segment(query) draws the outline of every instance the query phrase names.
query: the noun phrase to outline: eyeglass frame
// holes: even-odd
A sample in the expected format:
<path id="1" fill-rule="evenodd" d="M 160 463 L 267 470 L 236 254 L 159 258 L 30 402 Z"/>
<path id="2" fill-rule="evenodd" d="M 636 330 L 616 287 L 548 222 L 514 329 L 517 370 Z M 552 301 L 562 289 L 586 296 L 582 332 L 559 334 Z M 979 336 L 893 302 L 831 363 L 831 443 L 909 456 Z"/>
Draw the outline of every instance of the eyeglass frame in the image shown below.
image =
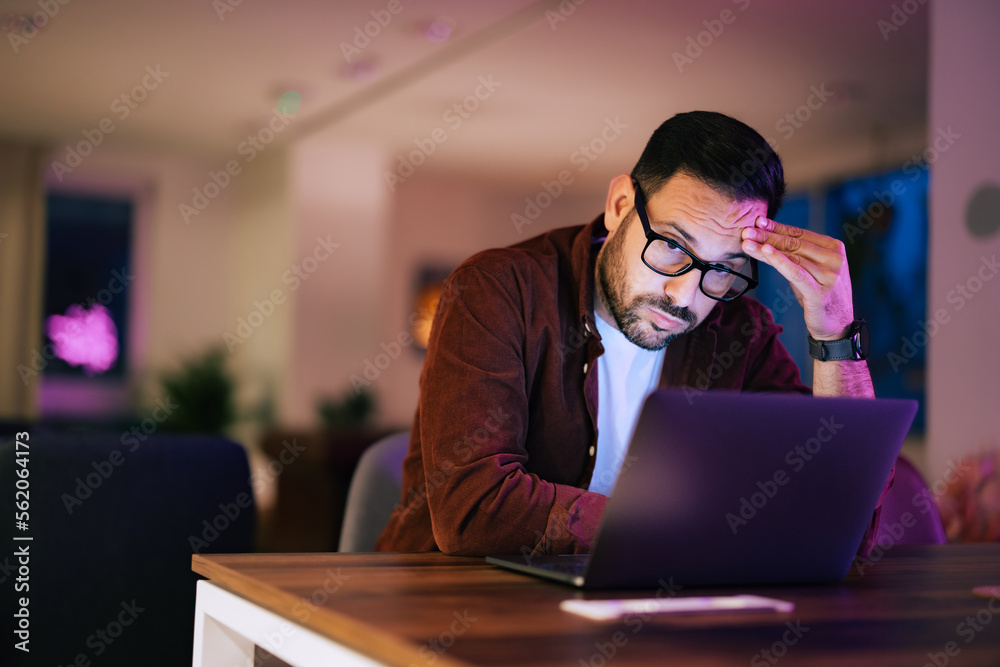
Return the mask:
<path id="1" fill-rule="evenodd" d="M 701 292 L 711 299 L 724 302 L 733 301 L 758 286 L 758 264 L 755 258 L 749 257 L 751 277 L 721 265 L 704 262 L 690 251 L 675 241 L 652 231 L 646 209 L 646 199 L 637 180 L 633 176 L 632 181 L 635 190 L 634 207 L 640 219 L 646 238 L 646 244 L 643 249 L 641 257 L 644 264 L 651 270 L 666 277 L 675 277 L 683 275 L 696 268 L 702 273 L 699 282 L 699 288 Z M 668 273 L 660 270 L 651 265 L 645 258 L 645 254 L 651 244 L 656 240 L 660 240 L 681 251 L 691 259 L 692 263 L 680 271 L 673 273 Z M 738 294 L 728 297 L 719 297 L 708 294 L 703 284 L 707 270 L 715 270 L 736 275 L 747 281 L 747 286 Z"/>

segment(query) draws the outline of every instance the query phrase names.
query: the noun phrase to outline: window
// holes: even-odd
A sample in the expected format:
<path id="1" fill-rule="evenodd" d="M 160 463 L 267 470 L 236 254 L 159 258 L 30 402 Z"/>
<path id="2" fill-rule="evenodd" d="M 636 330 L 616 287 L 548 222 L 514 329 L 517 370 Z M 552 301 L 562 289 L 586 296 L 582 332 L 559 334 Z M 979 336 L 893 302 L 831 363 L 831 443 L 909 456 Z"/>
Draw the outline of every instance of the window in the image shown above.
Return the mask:
<path id="1" fill-rule="evenodd" d="M 48 194 L 47 199 L 47 242 L 42 332 L 45 361 L 40 402 L 43 414 L 71 414 L 75 412 L 102 412 L 92 400 L 110 385 L 123 386 L 127 370 L 129 292 L 132 283 L 131 258 L 133 205 L 129 200 L 65 194 Z M 97 400 L 97 405 L 105 405 L 107 413 L 122 413 L 128 406 L 110 406 L 107 401 Z M 65 392 L 67 385 L 76 387 L 75 391 Z"/>

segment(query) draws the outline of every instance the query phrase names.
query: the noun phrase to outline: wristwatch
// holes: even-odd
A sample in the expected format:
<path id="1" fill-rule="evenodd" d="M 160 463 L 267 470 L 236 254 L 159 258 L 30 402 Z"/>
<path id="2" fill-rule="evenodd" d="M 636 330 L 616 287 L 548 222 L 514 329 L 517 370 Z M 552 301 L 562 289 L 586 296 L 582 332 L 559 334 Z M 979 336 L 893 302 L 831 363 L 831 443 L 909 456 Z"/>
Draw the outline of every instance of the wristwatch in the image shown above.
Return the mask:
<path id="1" fill-rule="evenodd" d="M 866 360 L 869 355 L 869 329 L 864 319 L 857 319 L 852 322 L 847 338 L 833 341 L 818 341 L 809 336 L 809 352 L 812 357 L 821 361 Z"/>

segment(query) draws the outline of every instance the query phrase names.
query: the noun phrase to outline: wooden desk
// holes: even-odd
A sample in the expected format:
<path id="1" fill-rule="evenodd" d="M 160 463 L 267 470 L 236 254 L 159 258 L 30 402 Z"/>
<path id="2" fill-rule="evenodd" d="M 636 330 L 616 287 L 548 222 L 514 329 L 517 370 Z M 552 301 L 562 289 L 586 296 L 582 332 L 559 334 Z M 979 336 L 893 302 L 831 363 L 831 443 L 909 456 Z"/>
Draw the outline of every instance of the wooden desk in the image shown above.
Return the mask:
<path id="1" fill-rule="evenodd" d="M 570 598 L 651 597 L 654 591 L 587 593 L 498 569 L 477 558 L 457 558 L 436 554 L 278 554 L 193 556 L 193 569 L 211 580 L 199 582 L 194 666 L 245 664 L 252 639 L 291 664 L 490 665 L 567 665 L 588 667 L 674 664 L 689 665 L 898 665 L 1000 666 L 1000 598 L 973 597 L 973 586 L 1000 585 L 1000 545 L 895 546 L 861 572 L 854 566 L 845 583 L 824 585 L 683 590 L 678 595 L 749 592 L 795 602 L 795 611 L 678 616 L 632 616 L 616 622 L 595 622 L 558 610 L 559 601 Z M 254 613 L 271 619 L 249 621 Z"/>

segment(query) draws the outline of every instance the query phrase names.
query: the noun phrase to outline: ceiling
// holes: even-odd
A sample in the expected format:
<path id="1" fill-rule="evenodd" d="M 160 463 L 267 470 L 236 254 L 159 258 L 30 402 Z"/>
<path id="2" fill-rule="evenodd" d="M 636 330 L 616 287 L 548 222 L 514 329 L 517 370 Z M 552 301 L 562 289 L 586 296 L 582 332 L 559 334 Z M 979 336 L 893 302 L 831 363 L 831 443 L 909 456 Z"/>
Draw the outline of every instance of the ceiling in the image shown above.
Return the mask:
<path id="1" fill-rule="evenodd" d="M 517 184 L 534 184 L 587 161 L 595 178 L 630 169 L 651 131 L 673 113 L 698 108 L 720 110 L 741 118 L 777 144 L 793 186 L 880 164 L 897 164 L 922 147 L 927 121 L 928 7 L 923 5 L 890 33 L 894 0 L 806 2 L 799 0 L 717 0 L 702 3 L 637 0 L 499 0 L 475 3 L 450 0 L 285 1 L 280 3 L 261 0 L 83 1 L 0 0 L 0 24 L 7 43 L 0 48 L 0 134 L 17 140 L 51 142 L 61 154 L 66 144 L 101 135 L 101 146 L 220 162 L 237 157 L 239 144 L 267 125 L 282 93 L 299 92 L 302 104 L 275 141 L 288 144 L 317 133 L 345 143 L 378 146 L 392 163 L 423 144 L 427 169 L 465 173 Z M 11 22 L 40 11 L 43 5 L 59 7 L 32 36 L 12 37 Z M 428 40 L 428 25 L 436 23 L 436 34 L 452 29 L 445 42 Z M 137 87 L 139 101 L 119 99 Z M 114 129 L 99 132 L 101 120 L 110 119 Z M 592 144 L 592 158 L 574 151 Z M 159 67 L 160 81 L 147 75 Z"/>

